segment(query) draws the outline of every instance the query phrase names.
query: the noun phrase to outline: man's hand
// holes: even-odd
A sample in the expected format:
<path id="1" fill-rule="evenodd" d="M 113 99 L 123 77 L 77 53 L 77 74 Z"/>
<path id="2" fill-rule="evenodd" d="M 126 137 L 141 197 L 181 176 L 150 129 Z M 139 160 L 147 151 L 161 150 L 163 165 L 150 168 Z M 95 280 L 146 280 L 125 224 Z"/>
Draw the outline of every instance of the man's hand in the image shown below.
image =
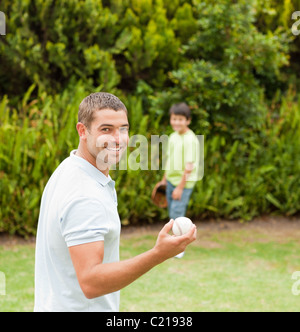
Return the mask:
<path id="1" fill-rule="evenodd" d="M 174 221 L 172 218 L 162 229 L 159 234 L 157 240 L 155 247 L 153 248 L 157 253 L 161 257 L 162 261 L 175 256 L 180 253 L 184 251 L 187 246 L 191 243 L 196 240 L 197 234 L 197 230 L 195 225 L 193 224 L 189 232 L 181 236 L 178 236 L 167 234 L 171 231 Z"/>

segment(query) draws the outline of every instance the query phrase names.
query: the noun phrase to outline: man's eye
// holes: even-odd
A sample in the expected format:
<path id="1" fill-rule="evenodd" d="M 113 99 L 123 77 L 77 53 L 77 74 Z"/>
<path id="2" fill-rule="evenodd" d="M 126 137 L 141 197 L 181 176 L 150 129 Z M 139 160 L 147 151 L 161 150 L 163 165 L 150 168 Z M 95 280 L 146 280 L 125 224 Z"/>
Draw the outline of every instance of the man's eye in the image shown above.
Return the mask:
<path id="1" fill-rule="evenodd" d="M 109 132 L 110 130 L 110 128 L 104 128 L 103 127 L 102 132 Z"/>
<path id="2" fill-rule="evenodd" d="M 120 127 L 120 132 L 125 133 L 126 133 L 130 130 L 126 127 L 122 127 L 121 129 Z"/>

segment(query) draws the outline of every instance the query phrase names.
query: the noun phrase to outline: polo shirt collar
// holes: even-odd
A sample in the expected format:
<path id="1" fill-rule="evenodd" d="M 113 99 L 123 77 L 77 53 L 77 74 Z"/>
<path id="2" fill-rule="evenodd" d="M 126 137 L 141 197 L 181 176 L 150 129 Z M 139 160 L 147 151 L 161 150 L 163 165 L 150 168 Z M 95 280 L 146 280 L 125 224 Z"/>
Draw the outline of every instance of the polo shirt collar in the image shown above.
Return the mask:
<path id="1" fill-rule="evenodd" d="M 112 182 L 113 186 L 115 182 L 111 179 L 110 175 L 107 177 L 98 169 L 95 167 L 89 162 L 83 158 L 80 157 L 75 154 L 77 150 L 73 150 L 70 154 L 70 157 L 79 164 L 81 168 L 85 170 L 91 177 L 103 186 L 105 186 L 109 183 Z"/>

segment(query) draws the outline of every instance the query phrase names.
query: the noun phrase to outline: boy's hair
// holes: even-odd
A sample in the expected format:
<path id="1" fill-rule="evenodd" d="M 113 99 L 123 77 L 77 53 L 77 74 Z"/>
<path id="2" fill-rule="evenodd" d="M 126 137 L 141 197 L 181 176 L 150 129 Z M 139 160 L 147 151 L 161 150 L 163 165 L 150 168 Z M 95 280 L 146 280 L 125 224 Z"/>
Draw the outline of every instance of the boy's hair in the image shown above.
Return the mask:
<path id="1" fill-rule="evenodd" d="M 112 110 L 117 111 L 123 110 L 128 114 L 126 107 L 120 99 L 112 94 L 104 92 L 96 92 L 98 93 L 93 93 L 88 96 L 84 98 L 80 104 L 78 114 L 78 122 L 82 123 L 89 129 L 92 122 L 94 118 L 94 112 L 99 110 L 108 109 Z"/>
<path id="2" fill-rule="evenodd" d="M 173 115 L 172 114 L 176 115 L 180 115 L 185 116 L 188 121 L 191 117 L 191 112 L 189 107 L 186 103 L 182 102 L 183 103 L 180 103 L 172 105 L 169 111 L 169 115 Z"/>

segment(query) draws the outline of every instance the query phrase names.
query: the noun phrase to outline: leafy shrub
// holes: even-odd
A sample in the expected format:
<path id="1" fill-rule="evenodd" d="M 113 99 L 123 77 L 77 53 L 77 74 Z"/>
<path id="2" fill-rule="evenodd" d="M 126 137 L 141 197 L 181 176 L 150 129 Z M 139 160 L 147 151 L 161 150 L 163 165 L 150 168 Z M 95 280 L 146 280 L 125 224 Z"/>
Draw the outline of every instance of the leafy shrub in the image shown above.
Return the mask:
<path id="1" fill-rule="evenodd" d="M 232 142 L 221 135 L 207 136 L 205 146 L 205 173 L 203 181 L 197 183 L 193 199 L 190 205 L 190 214 L 194 216 L 198 214 L 205 216 L 236 218 L 247 220 L 262 214 L 274 213 L 286 215 L 292 215 L 298 213 L 300 209 L 300 181 L 299 177 L 300 165 L 299 159 L 300 147 L 297 139 L 300 134 L 300 116 L 299 111 L 300 99 L 294 91 L 290 91 L 288 96 L 284 98 L 282 105 L 277 109 L 274 103 L 270 108 L 260 131 L 248 130 L 241 139 L 236 139 Z"/>
<path id="2" fill-rule="evenodd" d="M 60 96 L 52 97 L 43 92 L 38 99 L 27 102 L 34 87 L 33 85 L 24 97 L 17 110 L 9 107 L 7 96 L 3 98 L 0 104 L 0 117 L 1 121 L 0 136 L 1 143 L 0 154 L 1 169 L 0 178 L 0 188 L 2 199 L 0 217 L 0 231 L 8 231 L 12 233 L 26 234 L 35 232 L 38 216 L 41 196 L 45 186 L 51 174 L 58 165 L 78 143 L 76 129 L 78 105 L 87 93 L 80 87 L 71 93 L 65 92 Z"/>
<path id="3" fill-rule="evenodd" d="M 248 219 L 263 213 L 279 213 L 290 215 L 299 212 L 299 147 L 297 140 L 299 136 L 299 98 L 294 87 L 286 91 L 289 83 L 297 84 L 296 72 L 298 67 L 299 40 L 291 35 L 289 11 L 294 10 L 296 0 L 249 1 L 163 0 L 98 0 L 80 1 L 2 0 L 0 9 L 7 16 L 7 35 L 0 38 L 0 140 L 0 188 L 1 192 L 0 231 L 23 234 L 35 234 L 41 195 L 47 181 L 54 170 L 79 142 L 75 127 L 78 107 L 81 100 L 92 91 L 108 91 L 119 96 L 128 107 L 132 135 L 139 134 L 148 138 L 152 135 L 170 134 L 168 110 L 172 103 L 185 100 L 191 107 L 193 116 L 191 127 L 197 134 L 205 134 L 205 174 L 203 180 L 197 183 L 189 209 L 190 216 L 202 218 L 207 216 Z M 117 183 L 120 215 L 124 224 L 168 218 L 167 213 L 151 204 L 150 197 L 153 186 L 163 175 L 162 171 L 118 169 L 111 172 Z M 134 149 L 128 148 L 128 157 Z"/>
<path id="4" fill-rule="evenodd" d="M 271 107 L 260 131 L 248 130 L 241 139 L 228 140 L 225 135 L 205 135 L 205 172 L 203 180 L 197 183 L 189 208 L 189 213 L 193 218 L 218 217 L 249 219 L 260 214 L 273 212 L 289 215 L 297 213 L 300 208 L 299 158 L 300 148 L 296 138 L 300 135 L 299 99 L 292 90 L 278 109 L 275 102 Z M 0 232 L 4 231 L 26 235 L 35 233 L 42 192 L 49 178 L 59 163 L 69 155 L 70 151 L 77 148 L 78 136 L 76 130 L 78 104 L 88 94 L 79 84 L 72 89 L 53 97 L 41 91 L 37 98 L 29 102 L 29 98 L 34 86 L 30 88 L 17 109 L 11 108 L 6 96 L 0 102 L 0 138 L 2 143 L 0 147 L 0 160 L 1 164 L 0 183 L 2 202 L 0 217 Z M 133 169 L 122 170 L 118 167 L 110 174 L 116 181 L 119 205 L 119 211 L 123 224 L 129 224 L 145 221 L 165 220 L 168 212 L 155 207 L 151 202 L 150 197 L 154 184 L 162 178 L 163 170 L 151 170 L 151 158 L 149 158 L 148 170 Z M 150 117 L 143 113 L 142 101 L 141 97 L 131 96 L 124 101 L 130 110 L 131 136 L 138 134 L 143 135 L 150 141 L 150 136 L 170 133 L 170 128 L 161 126 L 161 117 Z M 128 149 L 128 157 L 136 147 Z"/>
<path id="5" fill-rule="evenodd" d="M 264 34 L 255 27 L 255 14 L 254 3 L 250 1 L 234 1 L 220 0 L 216 2 L 202 1 L 197 5 L 197 30 L 189 39 L 187 44 L 183 46 L 185 58 L 192 59 L 181 64 L 180 68 L 172 71 L 169 75 L 173 85 L 156 94 L 154 103 L 155 107 L 167 110 L 173 102 L 185 100 L 192 106 L 195 116 L 195 128 L 206 130 L 209 124 L 213 130 L 219 122 L 225 124 L 232 128 L 259 127 L 265 116 L 265 92 L 272 81 L 280 81 L 280 68 L 288 64 L 288 40 L 284 39 L 285 35 L 281 32 Z"/>
<path id="6" fill-rule="evenodd" d="M 129 1 L 103 1 L 95 0 L 87 1 L 63 0 L 59 2 L 34 0 L 33 1 L 3 0 L 1 4 L 1 10 L 7 15 L 7 36 L 0 41 L 0 50 L 1 58 L 0 77 L 4 74 L 0 82 L 0 90 L 8 94 L 16 95 L 26 91 L 29 83 L 33 83 L 50 93 L 57 93 L 76 80 L 81 80 L 90 90 L 101 85 L 103 90 L 108 91 L 116 87 L 126 90 L 134 90 L 138 81 L 145 78 L 150 84 L 156 87 L 162 87 L 167 78 L 168 71 L 176 66 L 180 58 L 179 50 L 181 42 L 179 37 L 186 38 L 187 34 L 195 31 L 192 19 L 192 10 L 189 4 L 180 5 L 182 1 L 152 1 L 147 0 Z M 12 75 L 6 78 L 7 68 L 11 69 Z M 176 36 L 175 31 L 180 29 L 180 36 Z M 169 13 L 173 19 L 168 18 Z"/>

